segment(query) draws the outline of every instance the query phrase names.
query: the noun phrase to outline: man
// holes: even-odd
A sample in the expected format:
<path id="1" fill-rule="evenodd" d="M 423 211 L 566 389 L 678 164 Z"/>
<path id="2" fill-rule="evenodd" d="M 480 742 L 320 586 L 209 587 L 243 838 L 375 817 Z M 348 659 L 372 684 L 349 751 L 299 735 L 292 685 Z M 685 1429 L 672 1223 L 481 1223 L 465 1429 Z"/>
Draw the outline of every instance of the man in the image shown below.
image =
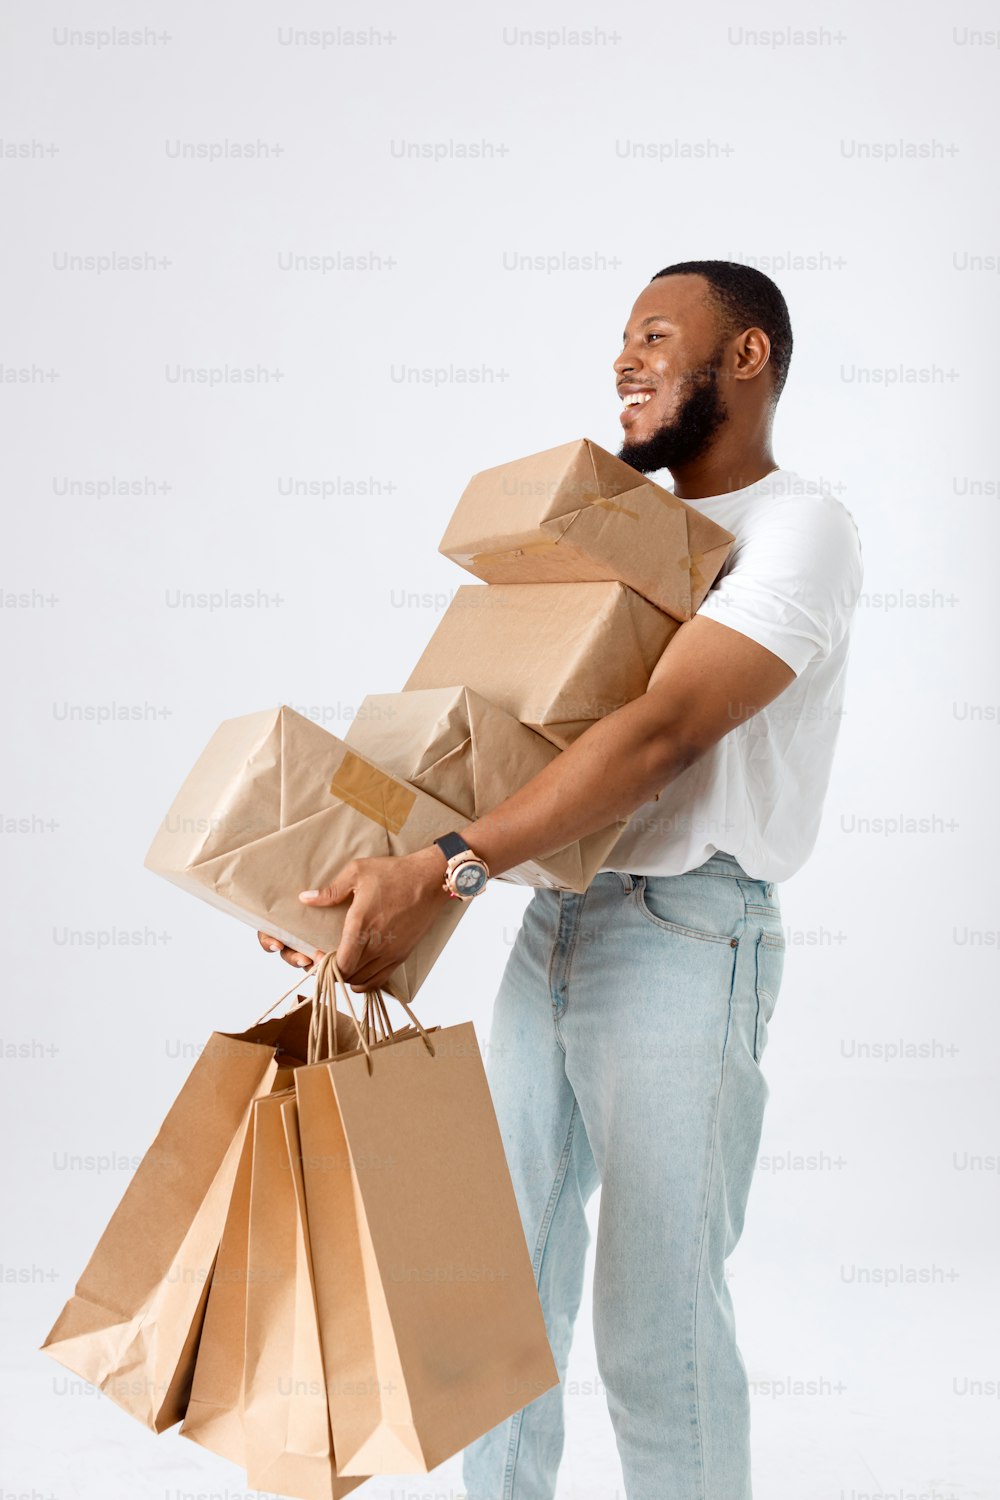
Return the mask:
<path id="1" fill-rule="evenodd" d="M 776 884 L 799 870 L 814 845 L 843 703 L 850 623 L 863 578 L 860 544 L 852 516 L 838 500 L 775 465 L 771 444 L 772 416 L 787 374 L 793 340 L 785 300 L 769 278 L 746 266 L 707 260 L 673 265 L 655 275 L 632 309 L 615 367 L 624 435 L 621 457 L 641 471 L 670 470 L 673 492 L 735 534 L 733 551 L 696 616 L 677 630 L 643 696 L 600 720 L 504 804 L 456 832 L 494 875 L 626 817 L 630 822 L 585 895 L 537 889 L 527 907 L 496 1001 L 488 1052 L 490 1081 L 557 1366 L 564 1374 L 584 1277 L 587 1199 L 602 1184 L 594 1283 L 595 1352 L 617 1438 L 628 1500 L 749 1500 L 749 1400 L 723 1265 L 740 1234 L 768 1090 L 759 1067 L 781 979 L 784 943 Z M 302 901 L 323 906 L 351 900 L 337 956 L 354 990 L 377 986 L 407 954 L 445 901 L 446 851 L 433 847 L 404 857 L 352 860 L 326 890 L 302 892 Z M 470 1500 L 552 1500 L 563 1443 L 562 1386 L 540 1395 L 466 1450 L 464 1476 Z"/>

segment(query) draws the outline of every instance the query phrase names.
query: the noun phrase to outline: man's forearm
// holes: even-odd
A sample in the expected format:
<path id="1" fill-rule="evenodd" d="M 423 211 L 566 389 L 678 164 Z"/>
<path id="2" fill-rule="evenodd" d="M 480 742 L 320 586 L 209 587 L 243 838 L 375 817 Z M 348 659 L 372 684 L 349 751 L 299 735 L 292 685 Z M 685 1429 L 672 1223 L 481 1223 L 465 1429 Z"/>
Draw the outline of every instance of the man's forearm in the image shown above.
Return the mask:
<path id="1" fill-rule="evenodd" d="M 458 830 L 472 849 L 486 861 L 493 875 L 501 874 L 524 861 L 550 854 L 626 816 L 658 793 L 696 757 L 685 752 L 678 739 L 653 719 L 663 707 L 641 697 L 598 721 L 531 780 L 491 812 Z"/>

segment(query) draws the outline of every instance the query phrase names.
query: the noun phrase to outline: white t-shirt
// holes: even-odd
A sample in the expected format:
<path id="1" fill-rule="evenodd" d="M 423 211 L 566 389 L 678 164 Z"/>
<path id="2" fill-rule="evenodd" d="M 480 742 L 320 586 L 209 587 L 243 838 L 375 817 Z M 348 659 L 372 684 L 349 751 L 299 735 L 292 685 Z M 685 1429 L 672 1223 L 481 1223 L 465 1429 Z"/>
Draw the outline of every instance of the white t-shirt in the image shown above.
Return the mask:
<path id="1" fill-rule="evenodd" d="M 731 853 L 752 878 L 780 882 L 801 868 L 815 845 L 842 713 L 851 621 L 863 579 L 862 551 L 856 524 L 848 509 L 820 485 L 780 468 L 748 488 L 686 502 L 728 529 L 736 539 L 728 559 L 697 613 L 745 634 L 789 664 L 797 676 L 773 702 L 737 726 L 631 817 L 602 869 L 650 875 L 676 875 L 696 868 L 717 851 Z"/>

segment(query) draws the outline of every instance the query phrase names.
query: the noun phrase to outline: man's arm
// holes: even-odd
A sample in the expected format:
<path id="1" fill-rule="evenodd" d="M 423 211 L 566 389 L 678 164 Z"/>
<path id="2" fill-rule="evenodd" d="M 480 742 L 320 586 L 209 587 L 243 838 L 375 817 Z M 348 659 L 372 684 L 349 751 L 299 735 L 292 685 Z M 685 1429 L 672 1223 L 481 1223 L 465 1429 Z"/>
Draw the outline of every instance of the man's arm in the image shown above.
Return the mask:
<path id="1" fill-rule="evenodd" d="M 677 630 L 642 696 L 594 724 L 538 774 L 492 812 L 457 830 L 497 875 L 528 859 L 550 853 L 635 811 L 735 727 L 777 697 L 796 676 L 791 667 L 749 637 L 717 621 L 697 617 Z M 406 957 L 435 920 L 449 898 L 442 887 L 445 859 L 433 844 L 410 855 L 350 860 L 331 886 L 299 894 L 311 906 L 332 906 L 351 898 L 337 952 L 342 970 L 354 991 L 378 987 Z M 262 946 L 278 948 L 289 962 L 308 961 L 260 932 Z"/>
<path id="2" fill-rule="evenodd" d="M 678 629 L 657 665 L 644 694 L 593 725 L 539 773 L 493 811 L 458 830 L 472 849 L 486 860 L 492 874 L 500 874 L 528 859 L 549 854 L 637 810 L 736 726 L 772 701 L 794 680 L 795 672 L 781 659 L 745 635 L 714 620 L 696 616 Z"/>

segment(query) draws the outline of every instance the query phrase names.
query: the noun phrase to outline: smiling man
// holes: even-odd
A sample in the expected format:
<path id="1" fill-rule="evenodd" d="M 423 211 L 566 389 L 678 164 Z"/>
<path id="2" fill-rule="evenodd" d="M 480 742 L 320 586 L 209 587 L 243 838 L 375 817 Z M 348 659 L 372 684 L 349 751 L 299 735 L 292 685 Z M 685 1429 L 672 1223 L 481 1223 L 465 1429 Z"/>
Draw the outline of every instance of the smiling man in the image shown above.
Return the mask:
<path id="1" fill-rule="evenodd" d="M 555 1359 L 565 1373 L 589 1241 L 585 1204 L 601 1184 L 594 1282 L 594 1329 L 598 1369 L 614 1425 L 628 1500 L 750 1500 L 749 1385 L 737 1342 L 724 1262 L 740 1236 L 768 1092 L 760 1064 L 782 976 L 784 945 L 777 885 L 800 869 L 814 847 L 842 710 L 851 621 L 863 578 L 860 542 L 849 510 L 821 487 L 777 467 L 771 448 L 772 416 L 786 379 L 793 339 L 785 300 L 770 278 L 744 265 L 704 260 L 668 266 L 639 294 L 614 366 L 624 435 L 621 457 L 643 472 L 670 470 L 673 492 L 735 534 L 731 555 L 695 617 L 678 629 L 642 696 L 603 718 L 506 802 L 438 845 L 400 858 L 354 860 L 329 887 L 300 897 L 313 906 L 350 902 L 337 958 L 356 991 L 378 986 L 424 933 L 464 872 L 469 892 L 522 862 L 627 817 L 621 837 L 585 894 L 536 889 L 507 963 L 494 1010 L 488 1052 L 490 1081 Z M 468 1500 L 552 1500 L 564 1439 L 562 1385 L 536 1397 L 465 1451 Z M 290 962 L 312 961 L 283 948 Z"/>

